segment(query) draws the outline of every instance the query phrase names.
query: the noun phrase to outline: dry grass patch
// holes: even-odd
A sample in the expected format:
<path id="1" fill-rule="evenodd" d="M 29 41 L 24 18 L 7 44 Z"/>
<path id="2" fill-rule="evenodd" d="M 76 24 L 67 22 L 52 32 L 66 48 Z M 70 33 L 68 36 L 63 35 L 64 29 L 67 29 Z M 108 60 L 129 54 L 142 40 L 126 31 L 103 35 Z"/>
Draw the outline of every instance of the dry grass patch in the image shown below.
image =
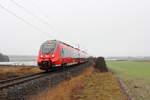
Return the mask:
<path id="1" fill-rule="evenodd" d="M 0 70 L 0 80 L 2 80 L 15 77 L 21 76 L 34 73 L 41 72 L 41 70 L 37 67 L 38 68 L 30 66 L 29 67 L 25 66 L 24 67 L 22 66 L 13 67 L 9 66 L 10 67 L 6 66 L 2 67 L 1 65 Z"/>
<path id="2" fill-rule="evenodd" d="M 92 75 L 85 80 L 85 84 L 83 88 L 83 89 L 76 91 L 77 92 L 73 95 L 74 99 L 75 100 L 128 100 L 126 95 L 125 95 L 123 91 L 120 87 L 119 83 L 115 76 L 110 72 L 102 73 L 96 72 L 95 71 Z"/>
<path id="3" fill-rule="evenodd" d="M 111 72 L 101 73 L 98 71 L 96 71 L 93 67 L 89 67 L 91 68 L 87 68 L 83 73 L 82 72 L 79 76 L 73 77 L 69 80 L 65 81 L 54 88 L 48 89 L 50 90 L 41 93 L 37 96 L 34 96 L 30 99 L 33 100 L 127 100 L 127 96 L 125 95 L 123 91 L 120 87 L 118 80 L 116 78 Z"/>
<path id="4" fill-rule="evenodd" d="M 89 77 L 94 70 L 94 69 L 95 68 L 91 67 L 89 68 L 88 68 L 80 75 L 76 77 L 73 77 L 69 80 L 65 81 L 57 86 L 57 87 L 49 89 L 50 90 L 41 93 L 37 96 L 31 97 L 31 100 L 72 100 L 72 96 L 74 92 L 84 86 L 84 81 L 85 81 L 84 79 L 88 77 Z"/>

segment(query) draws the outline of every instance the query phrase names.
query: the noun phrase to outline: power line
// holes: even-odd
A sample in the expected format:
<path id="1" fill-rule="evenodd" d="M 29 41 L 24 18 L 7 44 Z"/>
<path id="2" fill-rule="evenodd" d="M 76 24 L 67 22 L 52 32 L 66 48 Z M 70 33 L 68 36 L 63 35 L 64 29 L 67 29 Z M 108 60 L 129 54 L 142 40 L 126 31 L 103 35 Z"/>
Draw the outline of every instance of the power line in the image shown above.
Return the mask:
<path id="1" fill-rule="evenodd" d="M 5 7 L 1 4 L 0 3 L 0 8 L 1 8 L 10 14 L 14 16 L 25 23 L 30 26 L 36 30 L 41 32 L 42 33 L 46 34 L 48 33 L 41 30 L 41 29 L 32 24 L 21 17 L 19 16 L 15 13 Z"/>
<path id="2" fill-rule="evenodd" d="M 30 2 L 33 6 L 34 4 L 34 8 L 35 6 L 39 12 L 43 14 L 41 15 L 45 16 L 43 17 L 48 20 L 48 18 L 47 14 L 46 14 L 42 11 L 44 10 L 38 9 L 41 8 L 39 5 L 38 6 L 34 0 L 30 0 Z"/>
<path id="3" fill-rule="evenodd" d="M 49 16 L 46 15 L 48 14 L 45 14 L 40 8 L 39 10 L 40 6 L 37 5 L 34 0 L 30 0 L 30 4 L 31 2 L 35 9 L 35 6 L 39 12 L 42 13 L 43 17 L 47 20 L 48 20 Z M 49 25 L 50 26 L 51 26 L 55 33 L 63 34 L 59 31 L 60 32 L 56 31 L 56 30 L 52 25 L 47 22 Z"/>
<path id="4" fill-rule="evenodd" d="M 32 12 L 28 10 L 23 6 L 19 4 L 19 3 L 14 0 L 10 0 L 11 2 L 17 6 L 22 9 L 27 13 L 31 15 L 42 22 L 44 24 L 52 28 L 54 31 L 55 33 L 55 31 L 52 27 L 47 21 L 43 20 L 36 15 Z"/>

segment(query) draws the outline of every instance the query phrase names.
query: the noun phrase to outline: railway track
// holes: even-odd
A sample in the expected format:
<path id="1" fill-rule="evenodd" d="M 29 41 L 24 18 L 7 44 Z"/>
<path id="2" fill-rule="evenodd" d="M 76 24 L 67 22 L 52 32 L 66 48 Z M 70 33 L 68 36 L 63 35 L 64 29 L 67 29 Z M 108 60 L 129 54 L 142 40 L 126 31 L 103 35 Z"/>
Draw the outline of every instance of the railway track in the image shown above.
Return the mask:
<path id="1" fill-rule="evenodd" d="M 51 75 L 55 73 L 56 74 L 59 72 L 66 72 L 64 71 L 73 69 L 73 66 L 79 66 L 77 65 L 72 65 L 72 68 L 71 66 L 67 68 L 61 68 L 58 70 L 59 69 L 54 69 L 48 72 L 41 72 L 33 74 L 23 76 L 10 79 L 2 80 L 0 82 L 0 90 L 5 89 L 6 87 L 6 89 L 10 87 L 12 87 L 16 85 L 22 84 L 29 81 L 42 78 L 42 77 L 46 77 L 47 75 Z"/>
<path id="2" fill-rule="evenodd" d="M 58 69 L 54 69 L 47 72 L 41 72 L 33 74 L 23 76 L 9 79 L 3 80 L 0 81 L 0 90 L 7 88 L 12 87 L 16 85 L 18 85 L 32 80 L 39 79 L 46 76 L 51 74 L 51 75 L 55 73 L 56 74 L 58 72 L 60 72 L 67 69 L 63 68 L 60 68 L 58 71 Z M 68 70 L 72 68 L 67 68 Z"/>
<path id="3" fill-rule="evenodd" d="M 23 77 L 18 77 L 11 79 L 4 80 L 0 81 L 0 100 L 28 100 L 28 97 L 32 96 L 31 95 L 39 93 L 44 90 L 48 88 L 51 88 L 55 86 L 61 82 L 67 79 L 69 79 L 73 76 L 75 76 L 81 73 L 84 69 L 92 64 L 93 63 L 87 62 L 89 63 L 84 63 L 75 65 L 71 65 L 71 66 L 58 69 L 51 70 L 50 72 L 42 72 L 30 75 L 22 76 Z"/>
<path id="4" fill-rule="evenodd" d="M 40 78 L 45 76 L 49 74 L 50 73 L 43 72 L 39 72 L 41 73 L 37 73 L 23 76 L 10 79 L 0 81 L 0 89 L 8 88 L 12 86 L 18 85 L 22 83 L 28 82 L 28 81 Z"/>

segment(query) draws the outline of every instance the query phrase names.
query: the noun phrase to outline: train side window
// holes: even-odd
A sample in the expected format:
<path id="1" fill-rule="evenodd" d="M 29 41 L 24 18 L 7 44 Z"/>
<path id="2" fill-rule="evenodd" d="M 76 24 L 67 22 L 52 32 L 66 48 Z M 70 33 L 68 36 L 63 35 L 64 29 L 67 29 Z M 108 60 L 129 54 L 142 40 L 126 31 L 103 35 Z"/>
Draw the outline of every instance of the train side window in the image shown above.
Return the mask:
<path id="1" fill-rule="evenodd" d="M 68 55 L 67 49 L 65 47 L 64 49 L 64 57 L 67 57 Z"/>
<path id="2" fill-rule="evenodd" d="M 65 57 L 67 57 L 66 48 L 63 48 L 64 56 Z"/>
<path id="3" fill-rule="evenodd" d="M 69 57 L 70 53 L 67 47 L 66 51 L 67 49 L 67 57 Z"/>
<path id="4" fill-rule="evenodd" d="M 65 49 L 61 48 L 61 57 L 64 57 L 64 50 Z"/>

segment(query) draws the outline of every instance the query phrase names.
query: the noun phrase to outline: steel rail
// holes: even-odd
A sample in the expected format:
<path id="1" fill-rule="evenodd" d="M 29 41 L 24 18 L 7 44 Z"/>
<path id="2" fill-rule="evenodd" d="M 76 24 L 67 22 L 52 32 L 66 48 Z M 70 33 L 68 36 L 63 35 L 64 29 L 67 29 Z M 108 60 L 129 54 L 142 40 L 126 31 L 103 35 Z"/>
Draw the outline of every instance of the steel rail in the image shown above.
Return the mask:
<path id="1" fill-rule="evenodd" d="M 29 81 L 44 77 L 48 75 L 52 75 L 52 74 L 60 72 L 69 70 L 73 69 L 73 66 L 76 67 L 74 66 L 79 66 L 77 65 L 70 65 L 70 67 L 62 68 L 58 69 L 60 70 L 54 69 L 48 72 L 41 72 L 33 74 L 23 76 L 9 79 L 3 80 L 0 81 L 0 90 L 5 89 L 3 88 L 8 88 L 12 86 L 18 85 Z"/>
<path id="2" fill-rule="evenodd" d="M 0 81 L 0 89 L 2 89 L 12 86 L 20 84 L 28 81 L 40 78 L 45 76 L 49 73 L 43 72 L 39 72 L 41 73 L 37 73 L 23 76 L 10 79 L 8 79 Z"/>

